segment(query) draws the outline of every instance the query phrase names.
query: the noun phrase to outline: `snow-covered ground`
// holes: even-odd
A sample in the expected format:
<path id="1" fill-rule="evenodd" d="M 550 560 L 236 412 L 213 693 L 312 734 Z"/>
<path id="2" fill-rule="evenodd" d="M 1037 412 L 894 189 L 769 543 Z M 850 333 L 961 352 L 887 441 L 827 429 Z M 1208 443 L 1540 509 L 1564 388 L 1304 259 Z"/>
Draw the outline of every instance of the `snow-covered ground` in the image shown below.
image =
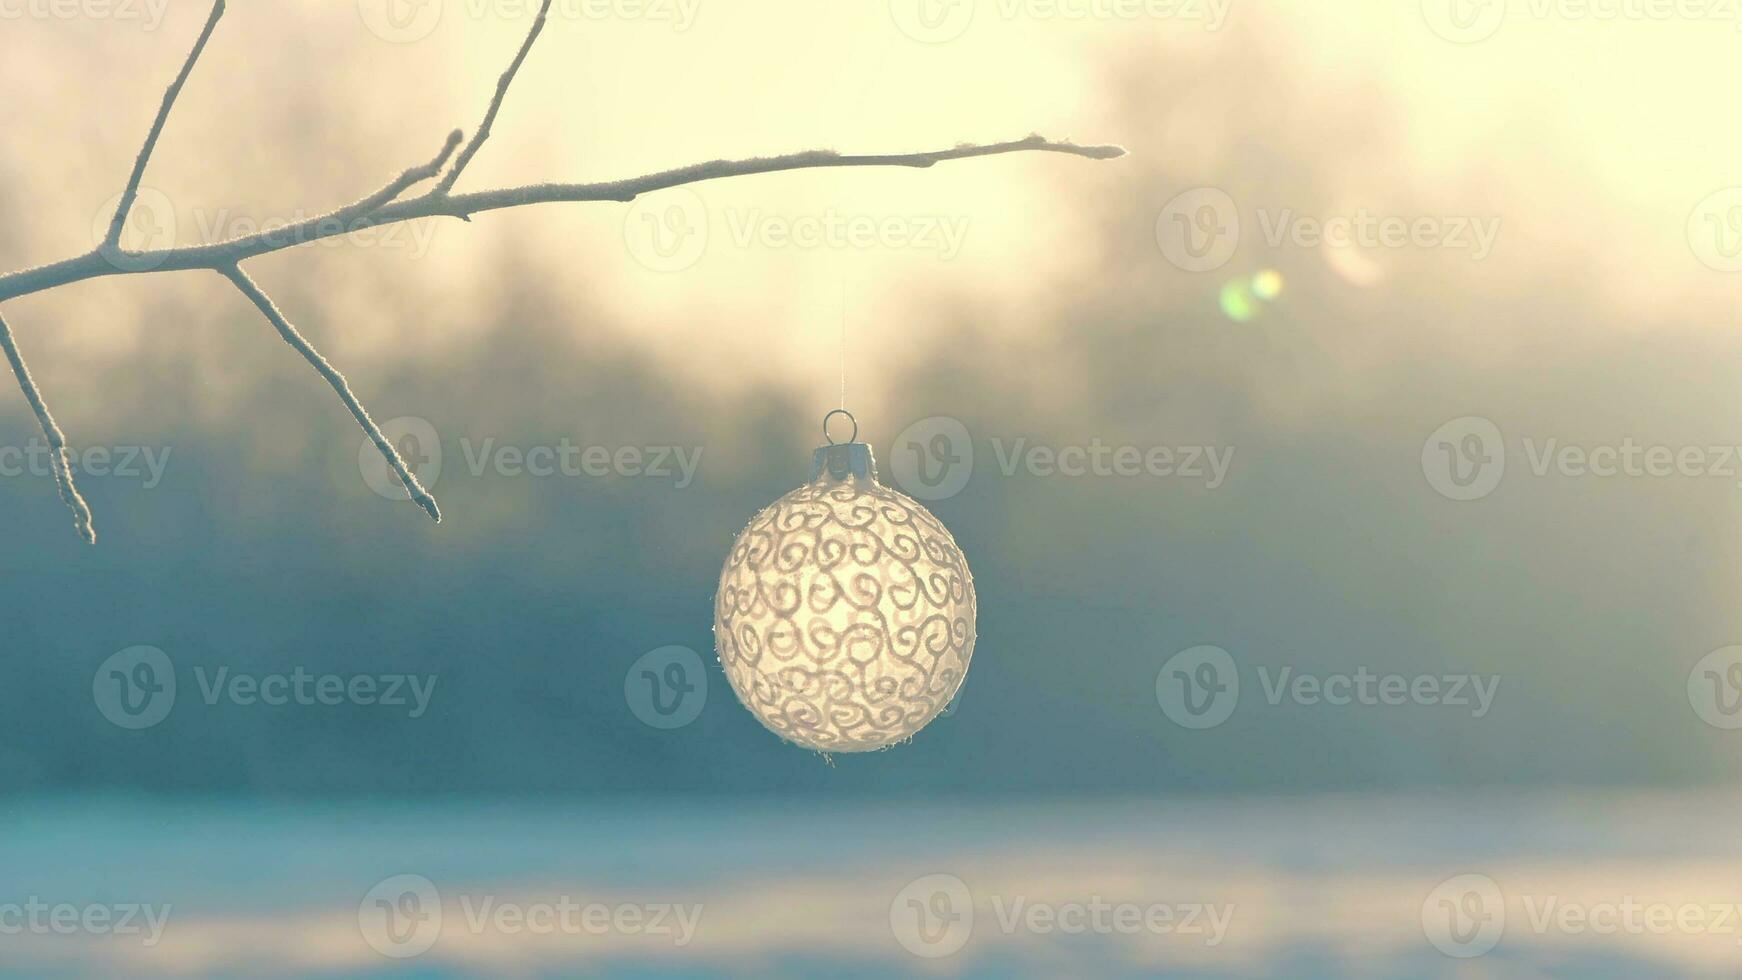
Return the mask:
<path id="1" fill-rule="evenodd" d="M 1734 832 L 1742 796 L 1726 794 L 1539 793 L 1135 801 L 814 804 L 801 799 L 589 805 L 519 801 L 398 805 L 174 803 L 112 799 L 7 802 L 0 820 L 0 976 L 390 977 L 701 976 L 1493 976 L 1734 976 L 1742 959 L 1742 836 Z"/>

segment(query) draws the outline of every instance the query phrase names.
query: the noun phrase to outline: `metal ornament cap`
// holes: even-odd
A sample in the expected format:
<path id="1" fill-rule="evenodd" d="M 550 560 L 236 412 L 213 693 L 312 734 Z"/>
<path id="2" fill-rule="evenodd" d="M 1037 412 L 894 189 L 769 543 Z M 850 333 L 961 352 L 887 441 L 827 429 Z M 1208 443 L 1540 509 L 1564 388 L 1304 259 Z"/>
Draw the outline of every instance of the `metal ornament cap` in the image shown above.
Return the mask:
<path id="1" fill-rule="evenodd" d="M 809 483 L 877 483 L 877 475 L 875 461 L 871 447 L 868 443 L 850 442 L 819 447 L 814 451 Z"/>

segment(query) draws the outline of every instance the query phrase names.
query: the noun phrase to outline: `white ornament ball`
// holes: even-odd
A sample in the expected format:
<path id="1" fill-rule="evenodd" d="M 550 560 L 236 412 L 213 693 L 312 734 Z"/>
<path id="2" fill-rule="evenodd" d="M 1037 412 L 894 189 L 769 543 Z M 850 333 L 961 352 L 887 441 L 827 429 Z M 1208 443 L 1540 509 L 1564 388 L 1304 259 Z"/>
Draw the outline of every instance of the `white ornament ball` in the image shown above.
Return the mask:
<path id="1" fill-rule="evenodd" d="M 725 562 L 716 598 L 715 634 L 720 660 L 738 699 L 771 731 L 795 745 L 824 752 L 862 752 L 884 748 L 917 734 L 951 702 L 966 676 L 975 640 L 976 602 L 967 560 L 946 528 L 918 502 L 877 482 L 869 445 L 853 442 L 817 449 L 811 481 L 764 508 L 738 536 Z"/>

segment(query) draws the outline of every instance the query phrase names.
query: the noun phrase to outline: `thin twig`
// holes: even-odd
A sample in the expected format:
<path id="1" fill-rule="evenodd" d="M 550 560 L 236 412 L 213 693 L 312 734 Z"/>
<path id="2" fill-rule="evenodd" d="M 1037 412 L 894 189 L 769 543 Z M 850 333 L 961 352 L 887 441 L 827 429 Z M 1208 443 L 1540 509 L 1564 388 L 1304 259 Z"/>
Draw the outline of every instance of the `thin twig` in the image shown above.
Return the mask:
<path id="1" fill-rule="evenodd" d="M 330 217 L 363 216 L 371 214 L 383 206 L 395 200 L 407 189 L 417 183 L 437 175 L 463 137 L 463 133 L 457 129 L 450 133 L 443 147 L 435 158 L 428 163 L 408 169 L 380 190 L 373 194 L 333 213 Z"/>
<path id="2" fill-rule="evenodd" d="M 545 24 L 552 0 L 544 0 L 528 35 L 508 68 L 499 78 L 497 89 L 479 128 L 455 162 L 453 167 L 439 183 L 436 189 L 437 195 L 446 195 L 492 132 L 493 124 L 512 82 Z"/>
<path id="3" fill-rule="evenodd" d="M 53 418 L 17 347 L 9 325 L 0 316 L 0 344 L 50 446 L 52 471 L 61 500 L 73 514 L 76 530 L 87 543 L 94 545 L 96 541 L 92 512 L 77 488 L 69 462 L 65 437 Z"/>
<path id="4" fill-rule="evenodd" d="M 352 415 L 401 480 L 413 500 L 438 524 L 442 518 L 437 503 L 420 483 L 353 393 L 345 377 L 301 335 L 271 300 L 239 266 L 233 265 L 219 270 L 258 308 L 275 327 L 284 341 L 297 351 L 329 384 L 340 397 Z"/>
<path id="5" fill-rule="evenodd" d="M 126 220 L 137 197 L 141 181 L 154 149 L 177 98 L 225 10 L 225 0 L 216 0 L 204 28 L 177 77 L 167 90 L 158 113 L 141 149 L 103 243 L 104 247 L 114 247 L 118 245 Z"/>

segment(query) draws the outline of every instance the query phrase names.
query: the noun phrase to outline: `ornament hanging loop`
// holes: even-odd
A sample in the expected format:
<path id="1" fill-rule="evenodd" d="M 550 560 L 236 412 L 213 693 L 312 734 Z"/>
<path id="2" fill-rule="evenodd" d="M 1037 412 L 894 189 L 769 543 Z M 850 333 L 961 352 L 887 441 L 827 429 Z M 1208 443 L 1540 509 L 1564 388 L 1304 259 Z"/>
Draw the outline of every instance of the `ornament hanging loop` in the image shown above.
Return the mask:
<path id="1" fill-rule="evenodd" d="M 829 432 L 830 421 L 837 415 L 844 416 L 852 425 L 852 433 L 846 441 L 848 443 L 857 443 L 858 425 L 855 417 L 845 409 L 837 409 L 831 411 L 824 416 L 823 423 L 823 433 L 829 445 L 840 445 Z"/>

